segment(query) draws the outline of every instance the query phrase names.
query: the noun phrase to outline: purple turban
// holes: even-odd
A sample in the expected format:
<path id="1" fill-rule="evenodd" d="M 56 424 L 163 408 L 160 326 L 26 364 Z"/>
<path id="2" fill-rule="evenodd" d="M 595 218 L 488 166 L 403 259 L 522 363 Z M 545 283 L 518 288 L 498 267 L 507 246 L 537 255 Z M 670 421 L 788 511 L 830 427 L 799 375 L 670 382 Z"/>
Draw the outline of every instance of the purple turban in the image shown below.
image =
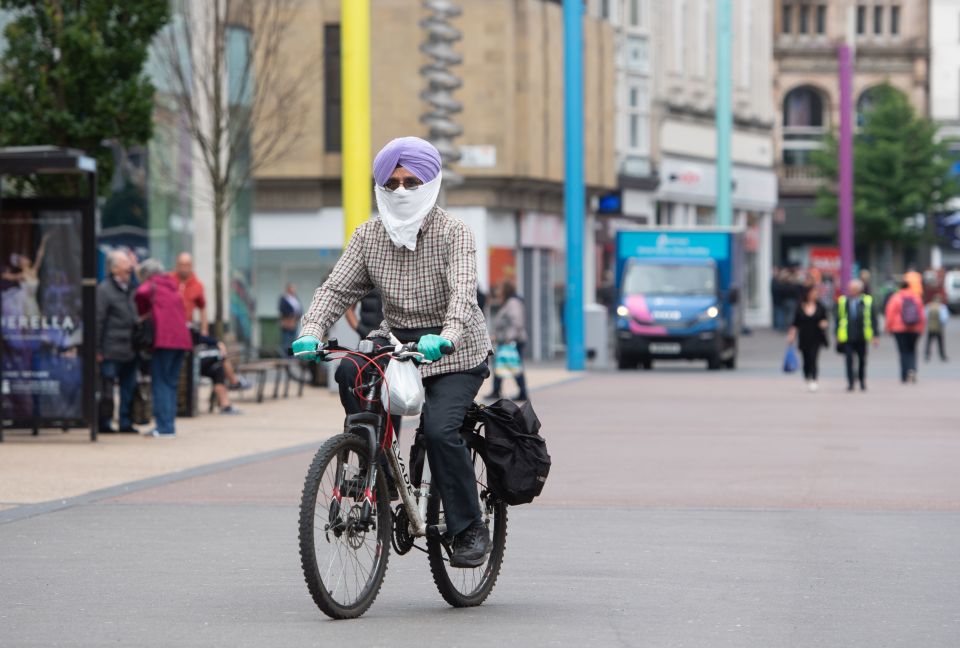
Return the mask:
<path id="1" fill-rule="evenodd" d="M 429 142 L 420 138 L 411 136 L 394 139 L 384 146 L 376 156 L 373 165 L 374 178 L 377 185 L 382 186 L 389 180 L 390 176 L 397 166 L 401 166 L 413 174 L 424 183 L 430 182 L 439 175 L 441 168 L 441 158 L 437 149 Z"/>

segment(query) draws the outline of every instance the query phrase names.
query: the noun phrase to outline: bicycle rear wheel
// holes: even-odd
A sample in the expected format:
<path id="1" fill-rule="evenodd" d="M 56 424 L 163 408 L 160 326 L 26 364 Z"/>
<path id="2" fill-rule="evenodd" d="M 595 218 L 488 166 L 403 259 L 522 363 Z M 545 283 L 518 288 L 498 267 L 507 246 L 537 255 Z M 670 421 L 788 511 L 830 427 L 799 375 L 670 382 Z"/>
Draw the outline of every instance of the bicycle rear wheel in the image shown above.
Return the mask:
<path id="1" fill-rule="evenodd" d="M 364 520 L 364 505 L 367 500 L 366 469 L 371 458 L 366 442 L 354 434 L 340 434 L 325 442 L 317 452 L 306 477 L 300 506 L 299 537 L 301 561 L 305 579 L 312 598 L 323 612 L 334 619 L 354 618 L 363 614 L 374 601 L 382 584 L 387 566 L 392 525 L 386 481 L 383 471 L 378 472 L 376 487 L 370 495 L 372 509 L 368 518 Z"/>
<path id="2" fill-rule="evenodd" d="M 477 606 L 484 602 L 494 588 L 504 557 L 507 532 L 507 505 L 495 499 L 488 489 L 485 463 L 475 449 L 471 448 L 470 453 L 475 473 L 483 520 L 491 533 L 492 550 L 485 563 L 475 568 L 463 568 L 451 567 L 449 561 L 452 551 L 452 543 L 440 536 L 428 537 L 427 543 L 429 562 L 434 581 L 442 597 L 453 607 L 466 607 Z M 438 489 L 432 488 L 427 510 L 427 525 L 445 524 L 441 501 Z"/>

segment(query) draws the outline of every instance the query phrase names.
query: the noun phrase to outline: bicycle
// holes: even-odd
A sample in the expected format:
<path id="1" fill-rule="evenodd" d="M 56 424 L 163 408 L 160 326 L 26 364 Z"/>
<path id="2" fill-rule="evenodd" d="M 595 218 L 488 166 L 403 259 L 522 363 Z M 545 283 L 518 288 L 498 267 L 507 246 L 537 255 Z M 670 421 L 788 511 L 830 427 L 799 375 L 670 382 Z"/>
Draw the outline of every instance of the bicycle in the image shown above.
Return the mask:
<path id="1" fill-rule="evenodd" d="M 412 343 L 382 348 L 374 353 L 373 343 L 365 339 L 358 350 L 340 347 L 335 339 L 319 346 L 316 354 L 338 354 L 343 361 L 357 362 L 359 369 L 355 390 L 364 406 L 364 411 L 346 416 L 344 432 L 327 440 L 316 453 L 306 476 L 300 505 L 299 540 L 301 563 L 309 592 L 319 609 L 334 620 L 360 617 L 374 602 L 384 580 L 391 545 L 399 556 L 415 548 L 427 554 L 434 581 L 443 599 L 453 607 L 470 607 L 482 604 L 494 587 L 503 560 L 507 531 L 507 505 L 493 496 L 486 484 L 486 469 L 480 450 L 482 446 L 480 404 L 474 403 L 468 410 L 461 432 L 467 444 L 474 467 L 483 520 L 491 535 L 492 549 L 483 564 L 474 568 L 451 567 L 452 541 L 447 536 L 439 490 L 431 488 L 431 474 L 424 447 L 419 448 L 424 463 L 417 487 L 411 480 L 387 411 L 380 398 L 385 378 L 377 360 L 428 363 Z M 391 510 L 391 485 L 395 486 L 401 503 Z M 425 538 L 426 549 L 416 542 Z"/>

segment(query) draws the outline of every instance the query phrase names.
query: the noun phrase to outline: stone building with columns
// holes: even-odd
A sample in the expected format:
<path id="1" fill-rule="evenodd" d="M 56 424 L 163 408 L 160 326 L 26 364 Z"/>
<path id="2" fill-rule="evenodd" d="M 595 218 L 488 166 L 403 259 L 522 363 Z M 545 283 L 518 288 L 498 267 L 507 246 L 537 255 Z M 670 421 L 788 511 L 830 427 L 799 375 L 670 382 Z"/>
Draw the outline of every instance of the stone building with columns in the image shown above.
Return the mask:
<path id="1" fill-rule="evenodd" d="M 775 4 L 773 25 L 774 47 L 773 97 L 776 114 L 776 152 L 780 205 L 774 231 L 774 259 L 779 264 L 805 264 L 809 247 L 835 244 L 836 222 L 817 217 L 812 210 L 817 190 L 823 181 L 809 163 L 811 152 L 821 147 L 824 136 L 839 127 L 839 96 L 837 47 L 852 33 L 855 50 L 853 85 L 853 101 L 858 114 L 870 103 L 870 89 L 886 81 L 905 94 L 920 114 L 927 115 L 929 110 L 928 71 L 929 49 L 927 0 L 783 0 Z M 859 250 L 858 258 L 865 259 L 866 250 Z"/>

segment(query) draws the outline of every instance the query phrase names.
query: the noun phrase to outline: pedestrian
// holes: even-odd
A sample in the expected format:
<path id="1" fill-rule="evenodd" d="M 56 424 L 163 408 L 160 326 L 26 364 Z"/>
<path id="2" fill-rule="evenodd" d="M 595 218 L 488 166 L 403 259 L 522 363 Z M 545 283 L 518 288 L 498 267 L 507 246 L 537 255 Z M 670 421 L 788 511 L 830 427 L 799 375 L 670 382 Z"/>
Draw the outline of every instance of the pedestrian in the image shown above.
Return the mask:
<path id="1" fill-rule="evenodd" d="M 938 293 L 932 296 L 931 301 L 928 305 L 926 314 L 927 320 L 927 335 L 925 351 L 925 360 L 929 362 L 931 355 L 931 343 L 936 340 L 941 361 L 946 362 L 947 358 L 945 351 L 943 335 L 949 319 L 949 311 L 946 305 L 942 301 L 942 296 Z"/>
<path id="2" fill-rule="evenodd" d="M 899 355 L 901 383 L 917 383 L 917 346 L 919 338 L 925 329 L 926 315 L 921 300 L 917 295 L 915 286 L 905 279 L 900 285 L 900 289 L 889 298 L 885 313 L 886 329 L 894 335 Z"/>
<path id="3" fill-rule="evenodd" d="M 173 278 L 165 273 L 161 262 L 155 259 L 147 259 L 140 266 L 140 285 L 135 294 L 135 300 L 140 317 L 147 326 L 153 326 L 153 347 L 151 359 L 151 376 L 154 416 L 156 427 L 144 434 L 159 438 L 175 438 L 175 418 L 177 407 L 177 389 L 184 352 L 192 348 L 192 343 L 184 312 L 184 304 Z"/>
<path id="4" fill-rule="evenodd" d="M 279 320 L 281 340 L 281 354 L 285 355 L 297 336 L 300 319 L 303 313 L 301 304 L 297 296 L 295 285 L 291 282 L 286 285 L 285 290 L 278 303 Z"/>
<path id="5" fill-rule="evenodd" d="M 101 381 L 101 394 L 99 406 L 99 432 L 104 433 L 136 433 L 137 429 L 133 426 L 131 409 L 133 397 L 137 384 L 137 358 L 133 342 L 134 329 L 138 320 L 131 282 L 132 267 L 128 256 L 121 251 L 112 251 L 106 258 L 108 276 L 98 285 L 96 301 L 97 319 L 96 333 L 97 349 L 96 357 L 100 371 Z M 114 406 L 114 390 L 118 385 L 120 394 L 119 427 L 115 430 L 112 425 Z"/>
<path id="6" fill-rule="evenodd" d="M 498 345 L 514 345 L 516 349 L 516 355 L 519 360 L 518 367 L 512 373 L 519 389 L 519 393 L 515 400 L 524 401 L 528 400 L 526 384 L 522 361 L 524 348 L 527 341 L 527 334 L 525 326 L 525 308 L 523 300 L 517 295 L 515 286 L 510 280 L 506 280 L 501 283 L 496 292 L 499 307 L 492 321 L 493 335 L 494 342 Z M 495 401 L 501 397 L 501 392 L 503 377 L 495 368 L 491 393 L 485 397 Z"/>
<path id="7" fill-rule="evenodd" d="M 782 274 L 781 297 L 782 318 L 781 321 L 782 330 L 788 327 L 793 320 L 800 300 L 802 286 L 798 283 L 796 270 L 791 269 L 784 269 Z"/>
<path id="8" fill-rule="evenodd" d="M 454 537 L 450 567 L 472 567 L 482 566 L 491 548 L 489 531 L 483 522 L 473 465 L 460 431 L 467 409 L 471 406 L 486 376 L 490 345 L 484 317 L 477 303 L 476 243 L 471 228 L 436 205 L 442 179 L 440 154 L 432 144 L 414 136 L 392 140 L 376 156 L 373 169 L 378 215 L 357 228 L 328 279 L 317 291 L 303 319 L 301 335 L 293 344 L 294 352 L 315 352 L 323 335 L 358 299 L 377 287 L 384 305 L 382 326 L 367 335 L 372 339 L 385 339 L 391 334 L 402 342 L 417 342 L 418 349 L 432 364 L 420 366 L 426 396 L 421 423 L 433 474 L 443 505 L 447 535 Z M 343 372 L 341 395 L 347 413 L 363 409 L 351 390 L 357 372 Z"/>
<path id="9" fill-rule="evenodd" d="M 802 301 L 797 309 L 793 322 L 788 332 L 787 341 L 789 345 L 796 343 L 802 355 L 804 378 L 809 391 L 814 392 L 818 390 L 818 358 L 821 348 L 828 346 L 826 331 L 829 324 L 826 310 L 818 299 L 819 291 L 817 285 L 809 285 Z"/>
<path id="10" fill-rule="evenodd" d="M 210 336 L 205 336 L 193 329 L 191 333 L 194 355 L 199 361 L 199 374 L 211 380 L 213 387 L 213 394 L 221 415 L 235 415 L 243 413 L 232 404 L 227 387 L 227 378 L 229 363 L 223 343 Z"/>
<path id="11" fill-rule="evenodd" d="M 878 334 L 876 312 L 872 296 L 863 294 L 863 282 L 856 279 L 848 283 L 848 296 L 841 295 L 838 300 L 836 322 L 836 338 L 838 347 L 845 357 L 847 384 L 847 391 L 853 392 L 856 378 L 862 391 L 866 391 L 866 364 L 868 345 L 872 342 L 876 347 Z M 855 359 L 857 368 L 854 372 Z"/>
<path id="12" fill-rule="evenodd" d="M 203 284 L 194 272 L 192 256 L 186 252 L 182 252 L 177 257 L 175 270 L 169 274 L 174 281 L 182 301 L 185 320 L 187 324 L 194 327 L 198 326 L 201 335 L 209 335 L 208 316 L 206 306 L 205 293 Z M 195 320 L 195 313 L 199 313 L 198 321 Z"/>

